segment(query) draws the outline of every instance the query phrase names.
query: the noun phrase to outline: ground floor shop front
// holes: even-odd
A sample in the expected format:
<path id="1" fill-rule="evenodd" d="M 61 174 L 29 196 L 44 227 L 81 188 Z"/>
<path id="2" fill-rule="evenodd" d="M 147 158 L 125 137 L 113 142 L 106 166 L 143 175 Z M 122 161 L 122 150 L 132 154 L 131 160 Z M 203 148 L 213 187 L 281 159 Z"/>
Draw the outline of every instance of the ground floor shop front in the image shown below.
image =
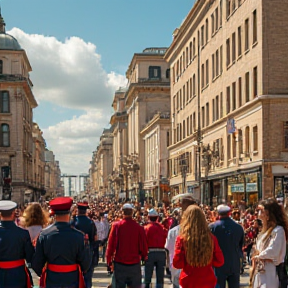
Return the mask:
<path id="1" fill-rule="evenodd" d="M 192 186 L 187 183 L 185 191 L 186 193 L 190 193 L 202 203 L 210 205 L 214 207 L 222 203 L 228 203 L 235 206 L 246 203 L 246 205 L 251 207 L 263 199 L 270 197 L 274 197 L 284 202 L 288 200 L 288 165 L 284 163 L 265 163 L 264 165 L 258 166 L 251 169 L 241 170 L 240 169 L 216 175 L 209 175 L 206 177 L 201 179 L 201 190 L 199 189 L 199 185 Z M 176 184 L 170 186 L 172 197 L 182 192 L 183 194 L 182 183 Z"/>

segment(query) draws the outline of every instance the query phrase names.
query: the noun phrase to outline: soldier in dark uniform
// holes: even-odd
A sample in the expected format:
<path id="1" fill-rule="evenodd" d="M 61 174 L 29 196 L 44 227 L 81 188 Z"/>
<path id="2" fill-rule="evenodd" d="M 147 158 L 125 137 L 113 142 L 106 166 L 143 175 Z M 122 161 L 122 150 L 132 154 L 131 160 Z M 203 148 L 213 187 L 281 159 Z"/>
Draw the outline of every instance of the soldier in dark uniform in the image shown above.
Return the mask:
<path id="1" fill-rule="evenodd" d="M 4 201 L 0 201 L 1 222 L 0 227 L 0 288 L 29 288 L 34 287 L 30 276 L 29 271 L 25 264 L 25 260 L 30 265 L 34 252 L 34 249 L 30 239 L 30 236 L 28 231 L 16 226 L 15 222 L 15 210 L 17 206 L 15 202 L 3 200 Z"/>
<path id="2" fill-rule="evenodd" d="M 84 202 L 79 202 L 77 205 L 78 211 L 78 215 L 74 217 L 71 223 L 72 226 L 81 231 L 86 235 L 86 238 L 88 235 L 90 246 L 90 253 L 93 255 L 95 240 L 96 242 L 97 232 L 96 227 L 94 222 L 86 216 L 86 210 L 89 208 L 88 203 Z M 86 288 L 91 288 L 92 286 L 92 278 L 94 269 L 94 265 L 92 260 L 89 268 L 85 274 L 84 273 L 84 278 L 86 286 Z"/>
<path id="3" fill-rule="evenodd" d="M 240 261 L 243 256 L 242 252 L 242 248 L 244 240 L 244 231 L 241 225 L 237 223 L 229 217 L 230 207 L 226 205 L 221 204 L 217 208 L 218 213 L 221 219 L 209 225 L 211 231 L 216 237 L 218 241 L 224 256 L 224 265 L 218 268 L 215 268 L 215 272 L 217 277 L 217 283 L 219 288 L 225 288 L 227 280 L 229 288 L 239 288 L 240 282 Z"/>
<path id="4" fill-rule="evenodd" d="M 72 288 L 85 287 L 82 273 L 88 270 L 92 260 L 88 240 L 85 244 L 84 234 L 70 226 L 70 209 L 73 202 L 72 198 L 68 197 L 59 197 L 50 201 L 50 208 L 55 212 L 56 221 L 54 224 L 48 227 L 41 232 L 37 241 L 35 254 L 32 261 L 32 267 L 39 277 L 41 274 L 40 287 L 46 285 L 46 288 L 67 287 Z M 47 270 L 42 272 L 42 270 L 46 263 Z"/>

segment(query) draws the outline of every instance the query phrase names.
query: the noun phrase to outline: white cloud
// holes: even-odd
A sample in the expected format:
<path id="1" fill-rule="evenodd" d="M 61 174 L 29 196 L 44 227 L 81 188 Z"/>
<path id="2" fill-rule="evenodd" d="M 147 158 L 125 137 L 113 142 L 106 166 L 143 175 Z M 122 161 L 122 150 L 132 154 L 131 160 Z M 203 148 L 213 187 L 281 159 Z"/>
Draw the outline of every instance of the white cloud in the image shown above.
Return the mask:
<path id="1" fill-rule="evenodd" d="M 65 107 L 77 109 L 105 108 L 111 104 L 115 90 L 121 86 L 126 86 L 126 81 L 125 76 L 117 74 L 114 72 L 107 73 L 103 68 L 101 64 L 101 57 L 96 51 L 96 45 L 84 42 L 83 39 L 76 37 L 67 38 L 64 43 L 53 37 L 34 34 L 30 35 L 17 28 L 14 28 L 8 32 L 16 38 L 23 49 L 25 49 L 32 67 L 31 79 L 34 84 L 34 94 L 37 100 L 45 100 Z"/>
<path id="2" fill-rule="evenodd" d="M 112 71 L 108 73 L 103 68 L 101 64 L 101 57 L 96 51 L 96 45 L 88 43 L 77 37 L 67 38 L 64 43 L 59 41 L 54 37 L 39 35 L 30 35 L 17 28 L 13 28 L 9 33 L 15 37 L 21 46 L 26 52 L 32 67 L 31 79 L 34 85 L 33 91 L 36 98 L 41 106 L 41 100 L 47 101 L 61 106 L 68 109 L 78 109 L 83 111 L 83 115 L 76 117 L 72 117 L 53 126 L 47 125 L 48 128 L 43 129 L 43 135 L 46 141 L 48 149 L 52 150 L 60 163 L 60 167 L 63 173 L 70 173 L 74 174 L 87 173 L 89 168 L 89 162 L 92 156 L 92 151 L 95 150 L 99 141 L 99 137 L 105 127 L 107 128 L 111 114 L 111 105 L 115 90 L 122 86 L 126 86 L 126 79 L 124 75 L 120 75 Z M 51 110 L 46 112 L 51 114 Z"/>
<path id="3" fill-rule="evenodd" d="M 61 122 L 54 126 L 51 126 L 46 129 L 43 129 L 43 135 L 47 142 L 48 149 L 52 149 L 60 163 L 60 165 L 62 172 L 71 174 L 87 173 L 89 168 L 89 161 L 91 161 L 92 153 L 98 144 L 100 136 L 109 121 L 110 116 L 104 114 L 99 110 L 89 110 L 86 114 Z"/>

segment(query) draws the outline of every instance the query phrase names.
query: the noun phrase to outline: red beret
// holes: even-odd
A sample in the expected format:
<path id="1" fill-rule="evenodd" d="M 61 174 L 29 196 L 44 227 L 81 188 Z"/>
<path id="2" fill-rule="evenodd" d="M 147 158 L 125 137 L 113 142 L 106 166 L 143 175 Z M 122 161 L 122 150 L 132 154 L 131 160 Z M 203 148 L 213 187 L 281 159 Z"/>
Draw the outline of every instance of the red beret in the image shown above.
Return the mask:
<path id="1" fill-rule="evenodd" d="M 49 206 L 50 204 L 50 208 L 55 212 L 53 213 L 57 214 L 65 213 L 69 212 L 71 207 L 73 203 L 73 199 L 70 197 L 59 197 L 50 201 Z"/>
<path id="2" fill-rule="evenodd" d="M 78 202 L 77 205 L 78 209 L 82 209 L 82 210 L 90 208 L 89 207 L 89 206 L 87 202 Z"/>

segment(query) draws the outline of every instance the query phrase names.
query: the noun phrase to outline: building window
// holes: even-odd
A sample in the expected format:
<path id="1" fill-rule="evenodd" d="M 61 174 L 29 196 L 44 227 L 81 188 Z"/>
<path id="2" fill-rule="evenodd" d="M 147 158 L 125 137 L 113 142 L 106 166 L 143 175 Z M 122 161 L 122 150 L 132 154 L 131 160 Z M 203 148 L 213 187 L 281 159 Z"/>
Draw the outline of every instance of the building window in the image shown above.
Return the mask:
<path id="1" fill-rule="evenodd" d="M 206 30 L 205 37 L 206 35 L 205 44 L 209 43 L 208 42 L 209 34 L 209 30 L 208 17 L 206 20 Z"/>
<path id="2" fill-rule="evenodd" d="M 287 150 L 288 150 L 288 121 L 287 121 L 285 122 L 284 123 L 284 134 L 283 132 L 284 136 L 284 149 Z"/>
<path id="3" fill-rule="evenodd" d="M 196 53 L 196 40 L 194 36 L 193 41 L 193 59 L 195 57 Z"/>
<path id="4" fill-rule="evenodd" d="M 255 9 L 253 12 L 253 44 L 257 42 L 257 12 Z"/>
<path id="5" fill-rule="evenodd" d="M 212 79 L 216 78 L 215 77 L 215 57 L 213 53 L 212 55 Z"/>
<path id="6" fill-rule="evenodd" d="M 193 112 L 193 131 L 196 131 L 196 114 L 197 113 Z"/>
<path id="7" fill-rule="evenodd" d="M 258 151 L 258 128 L 259 127 L 255 126 L 253 128 L 253 151 Z"/>
<path id="8" fill-rule="evenodd" d="M 202 25 L 201 30 L 201 46 L 203 47 L 205 43 L 204 42 L 205 37 L 204 36 L 204 25 Z"/>
<path id="9" fill-rule="evenodd" d="M 184 119 L 183 121 L 183 139 L 187 138 L 186 137 L 186 124 Z"/>
<path id="10" fill-rule="evenodd" d="M 226 42 L 226 66 L 228 67 L 230 64 L 230 39 L 227 39 Z"/>
<path id="11" fill-rule="evenodd" d="M 250 78 L 249 73 L 248 71 L 245 75 L 245 97 L 246 103 L 249 102 L 250 98 Z"/>
<path id="12" fill-rule="evenodd" d="M 7 91 L 1 91 L 0 98 L 1 96 L 0 101 L 0 105 L 1 105 L 0 109 L 1 113 L 9 113 L 10 111 L 10 101 L 9 92 Z"/>
<path id="13" fill-rule="evenodd" d="M 206 60 L 206 87 L 209 83 L 209 60 Z"/>
<path id="14" fill-rule="evenodd" d="M 3 74 L 3 60 L 0 60 L 0 74 Z"/>
<path id="15" fill-rule="evenodd" d="M 192 40 L 189 44 L 189 60 L 191 63 L 192 59 L 192 52 L 193 54 L 192 47 Z"/>
<path id="16" fill-rule="evenodd" d="M 166 78 L 169 79 L 170 77 L 170 69 L 167 69 L 166 72 Z"/>
<path id="17" fill-rule="evenodd" d="M 215 114 L 216 110 L 215 105 L 215 101 L 216 100 L 212 99 L 212 122 L 215 122 Z"/>
<path id="18" fill-rule="evenodd" d="M 222 74 L 223 70 L 223 47 L 221 44 L 220 49 L 220 74 Z"/>
<path id="19" fill-rule="evenodd" d="M 209 118 L 209 112 L 210 114 L 209 107 L 209 103 L 206 103 L 206 126 L 209 126 L 210 119 Z"/>
<path id="20" fill-rule="evenodd" d="M 215 105 L 216 106 L 215 109 L 216 107 L 215 117 L 217 121 L 219 118 L 219 96 L 216 96 L 216 101 Z"/>
<path id="21" fill-rule="evenodd" d="M 1 139 L 2 137 L 1 146 L 4 147 L 9 147 L 10 145 L 10 132 L 9 125 L 7 124 L 2 124 L 1 127 Z"/>
<path id="22" fill-rule="evenodd" d="M 204 105 L 201 109 L 202 115 L 202 128 L 206 127 L 205 126 L 205 108 Z"/>
<path id="23" fill-rule="evenodd" d="M 236 158 L 237 154 L 236 156 L 236 138 L 234 134 L 233 133 L 231 137 L 232 139 L 232 148 L 233 158 Z"/>
<path id="24" fill-rule="evenodd" d="M 226 18 L 228 18 L 230 16 L 231 12 L 231 0 L 226 0 Z"/>
<path id="25" fill-rule="evenodd" d="M 222 14 L 223 16 L 222 9 L 223 9 L 222 0 L 220 0 L 220 5 L 219 3 L 220 11 L 220 19 L 219 24 L 221 28 L 222 25 Z"/>
<path id="26" fill-rule="evenodd" d="M 254 98 L 257 97 L 258 93 L 258 75 L 257 66 L 253 68 L 253 94 Z"/>
<path id="27" fill-rule="evenodd" d="M 240 57 L 242 53 L 242 33 L 241 26 L 239 26 L 238 29 L 238 57 Z"/>
<path id="28" fill-rule="evenodd" d="M 238 137 L 239 149 L 239 153 L 242 154 L 243 154 L 243 140 L 242 131 L 240 128 L 238 131 Z"/>
<path id="29" fill-rule="evenodd" d="M 159 66 L 149 66 L 149 79 L 160 79 L 161 77 L 161 67 Z"/>
<path id="30" fill-rule="evenodd" d="M 187 46 L 186 48 L 186 67 L 187 67 L 189 62 L 188 60 L 189 54 L 189 50 Z"/>
<path id="31" fill-rule="evenodd" d="M 236 108 L 236 82 L 233 82 L 232 85 L 232 110 L 233 112 Z"/>
<path id="32" fill-rule="evenodd" d="M 218 6 L 215 11 L 215 28 L 217 32 L 219 28 L 219 21 L 218 10 Z"/>
<path id="33" fill-rule="evenodd" d="M 245 51 L 249 49 L 249 19 L 246 19 L 245 22 Z"/>
<path id="34" fill-rule="evenodd" d="M 190 136 L 193 132 L 192 119 L 192 113 L 190 116 Z"/>
<path id="35" fill-rule="evenodd" d="M 216 57 L 215 61 L 216 63 L 216 76 L 219 76 L 219 50 L 217 49 L 216 53 Z"/>
<path id="36" fill-rule="evenodd" d="M 238 82 L 238 97 L 239 107 L 243 106 L 242 105 L 242 79 L 243 78 L 239 77 Z"/>
<path id="37" fill-rule="evenodd" d="M 227 157 L 229 161 L 231 158 L 231 134 L 229 134 L 227 138 Z"/>
<path id="38" fill-rule="evenodd" d="M 229 114 L 230 112 L 230 108 L 231 104 L 230 103 L 231 99 L 230 92 L 230 87 L 229 85 L 226 89 L 226 106 L 227 104 L 226 109 L 226 113 Z"/>
<path id="39" fill-rule="evenodd" d="M 186 97 L 185 84 L 183 87 L 183 107 L 185 107 L 186 101 L 185 103 L 186 99 Z"/>
<path id="40" fill-rule="evenodd" d="M 234 32 L 232 35 L 232 62 L 235 62 L 236 58 L 236 36 Z"/>
<path id="41" fill-rule="evenodd" d="M 215 32 L 215 25 L 214 14 L 212 14 L 211 17 L 211 30 L 212 36 Z"/>
<path id="42" fill-rule="evenodd" d="M 202 64 L 201 69 L 201 87 L 203 90 L 205 83 L 205 77 L 204 64 Z"/>
<path id="43" fill-rule="evenodd" d="M 197 95 L 196 94 L 196 77 L 194 73 L 193 78 L 193 96 Z"/>
<path id="44" fill-rule="evenodd" d="M 190 134 L 189 133 L 190 131 L 189 126 L 190 124 L 189 119 L 189 115 L 186 120 L 187 126 L 187 138 Z"/>
<path id="45" fill-rule="evenodd" d="M 221 91 L 220 96 L 220 118 L 224 117 L 223 116 L 223 110 L 224 112 L 223 105 L 223 94 Z"/>
<path id="46" fill-rule="evenodd" d="M 250 157 L 250 153 L 249 155 L 250 151 L 250 131 L 249 127 L 246 127 L 245 130 L 245 145 L 246 157 Z"/>

